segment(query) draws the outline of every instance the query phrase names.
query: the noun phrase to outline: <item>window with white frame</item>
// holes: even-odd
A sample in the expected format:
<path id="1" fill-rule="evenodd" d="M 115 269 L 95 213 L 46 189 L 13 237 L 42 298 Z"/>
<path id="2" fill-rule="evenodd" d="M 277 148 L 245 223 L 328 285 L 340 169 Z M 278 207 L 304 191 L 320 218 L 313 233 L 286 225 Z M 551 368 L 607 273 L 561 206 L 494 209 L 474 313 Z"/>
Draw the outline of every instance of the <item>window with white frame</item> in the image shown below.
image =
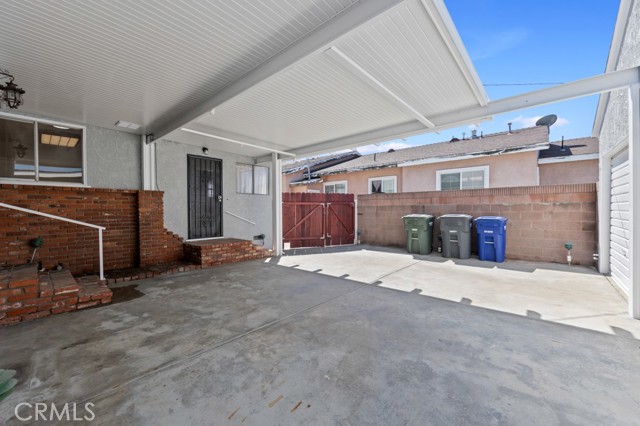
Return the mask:
<path id="1" fill-rule="evenodd" d="M 347 193 L 347 181 L 336 181 L 332 182 L 328 182 L 323 184 L 324 193 L 340 193 L 344 194 Z"/>
<path id="2" fill-rule="evenodd" d="M 269 195 L 269 168 L 267 167 L 247 164 L 236 164 L 237 178 L 237 192 L 244 194 Z"/>
<path id="3" fill-rule="evenodd" d="M 0 115 L 0 179 L 26 183 L 39 182 L 54 183 L 85 184 L 85 163 L 84 146 L 85 132 L 83 127 L 73 127 L 43 120 Z"/>
<path id="4" fill-rule="evenodd" d="M 393 193 L 397 192 L 397 176 L 384 176 L 386 177 L 369 178 L 368 181 L 369 190 L 368 191 L 369 194 L 382 193 Z"/>
<path id="5" fill-rule="evenodd" d="M 478 167 L 472 167 L 456 169 L 442 170 L 438 170 L 436 173 L 436 189 L 444 191 L 449 190 L 474 189 L 489 188 L 489 166 L 480 166 Z"/>

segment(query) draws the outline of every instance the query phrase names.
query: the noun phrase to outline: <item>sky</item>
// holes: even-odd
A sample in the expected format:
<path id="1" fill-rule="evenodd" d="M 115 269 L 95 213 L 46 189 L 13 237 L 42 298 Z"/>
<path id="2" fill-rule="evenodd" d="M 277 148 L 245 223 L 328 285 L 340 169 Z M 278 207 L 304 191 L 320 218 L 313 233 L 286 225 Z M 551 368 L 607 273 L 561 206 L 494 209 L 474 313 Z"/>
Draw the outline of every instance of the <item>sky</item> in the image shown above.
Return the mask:
<path id="1" fill-rule="evenodd" d="M 479 76 L 483 84 L 544 83 L 557 83 L 568 82 L 603 73 L 605 68 L 620 0 L 540 0 L 534 1 L 512 0 L 444 0 L 446 5 Z M 507 130 L 507 123 L 512 122 L 515 129 L 534 125 L 538 117 L 555 113 L 559 120 L 550 128 L 550 141 L 591 136 L 598 95 L 583 98 L 496 116 L 492 121 L 479 123 L 478 134 L 482 131 L 486 134 Z M 439 132 L 357 148 L 360 153 L 366 154 L 449 140 L 454 136 L 461 139 L 464 131 L 469 138 L 473 126 L 466 126 Z M 519 85 L 515 86 L 485 86 L 486 91 L 490 100 L 494 100 L 547 87 L 547 85 Z"/>

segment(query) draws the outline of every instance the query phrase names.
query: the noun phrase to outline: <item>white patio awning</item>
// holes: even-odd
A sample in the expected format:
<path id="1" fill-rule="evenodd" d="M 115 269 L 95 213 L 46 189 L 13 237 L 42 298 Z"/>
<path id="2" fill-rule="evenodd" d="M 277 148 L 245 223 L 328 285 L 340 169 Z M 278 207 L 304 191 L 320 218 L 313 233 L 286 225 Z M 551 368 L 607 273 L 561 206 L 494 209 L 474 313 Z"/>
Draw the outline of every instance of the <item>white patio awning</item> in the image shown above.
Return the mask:
<path id="1" fill-rule="evenodd" d="M 442 0 L 310 0 L 303 2 L 266 1 L 153 3 L 125 1 L 99 2 L 7 0 L 6 6 L 12 13 L 0 33 L 0 67 L 9 69 L 27 91 L 21 111 L 103 127 L 113 127 L 118 120 L 139 124 L 141 129 L 127 131 L 152 135 L 159 144 L 163 138 L 193 144 L 214 140 L 219 149 L 258 157 L 274 150 L 298 155 L 353 146 L 411 131 L 418 133 L 439 127 L 430 117 L 486 104 L 488 100 Z"/>

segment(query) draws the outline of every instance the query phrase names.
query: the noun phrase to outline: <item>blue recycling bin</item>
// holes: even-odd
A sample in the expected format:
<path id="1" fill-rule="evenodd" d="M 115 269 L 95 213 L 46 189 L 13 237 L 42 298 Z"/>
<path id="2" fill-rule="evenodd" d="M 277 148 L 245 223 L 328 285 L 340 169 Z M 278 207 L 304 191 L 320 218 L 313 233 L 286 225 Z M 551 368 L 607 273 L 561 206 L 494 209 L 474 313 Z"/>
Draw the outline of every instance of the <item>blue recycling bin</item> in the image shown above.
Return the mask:
<path id="1" fill-rule="evenodd" d="M 474 219 L 478 238 L 478 251 L 479 259 L 485 261 L 504 262 L 505 258 L 506 244 L 506 236 L 507 218 L 498 216 L 483 216 Z"/>

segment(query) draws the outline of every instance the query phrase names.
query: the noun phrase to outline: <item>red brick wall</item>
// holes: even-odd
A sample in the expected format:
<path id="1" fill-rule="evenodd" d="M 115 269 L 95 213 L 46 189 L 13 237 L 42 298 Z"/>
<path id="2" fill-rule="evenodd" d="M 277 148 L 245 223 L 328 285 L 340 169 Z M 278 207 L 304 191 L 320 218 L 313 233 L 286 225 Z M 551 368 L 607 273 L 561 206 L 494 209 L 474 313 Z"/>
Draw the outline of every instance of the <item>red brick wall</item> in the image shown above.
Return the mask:
<path id="1" fill-rule="evenodd" d="M 183 256 L 183 240 L 177 235 L 165 229 L 163 225 L 164 221 L 164 213 L 163 192 L 159 191 L 138 191 L 139 245 L 140 266 L 147 266 L 155 264 L 180 260 Z"/>
<path id="2" fill-rule="evenodd" d="M 148 254 L 158 254 L 158 247 L 170 246 L 171 255 L 158 256 L 158 263 L 168 259 L 173 260 L 178 254 L 174 244 L 169 244 L 166 237 L 156 238 L 166 231 L 163 226 L 162 193 L 151 191 L 12 185 L 2 184 L 0 188 L 0 202 L 107 227 L 104 233 L 104 264 L 106 270 L 138 266 L 143 258 L 146 265 L 150 262 Z M 44 245 L 38 252 L 36 259 L 41 260 L 46 268 L 52 268 L 57 262 L 61 262 L 75 274 L 98 272 L 98 233 L 95 229 L 7 209 L 0 208 L 0 264 L 18 265 L 26 263 L 31 255 L 30 240 L 38 236 L 44 238 Z M 148 194 L 152 202 L 148 203 L 144 196 L 145 206 L 139 211 L 139 193 Z M 148 251 L 146 244 L 152 240 L 157 242 Z M 141 250 L 139 241 L 145 241 L 145 248 Z M 144 214 L 150 208 L 154 210 L 154 214 Z"/>
<path id="3" fill-rule="evenodd" d="M 405 247 L 406 238 L 401 217 L 413 213 L 424 213 L 438 216 L 449 213 L 465 213 L 475 217 L 489 215 L 504 216 L 508 218 L 506 258 L 565 263 L 567 251 L 564 247 L 565 242 L 570 241 L 575 245 L 572 254 L 574 264 L 592 265 L 597 242 L 597 197 L 595 184 L 563 185 L 485 189 L 477 190 L 420 192 L 408 193 L 362 195 L 358 196 L 358 227 L 361 231 L 361 242 L 376 245 Z M 438 242 L 439 226 L 436 220 L 434 248 Z"/>

